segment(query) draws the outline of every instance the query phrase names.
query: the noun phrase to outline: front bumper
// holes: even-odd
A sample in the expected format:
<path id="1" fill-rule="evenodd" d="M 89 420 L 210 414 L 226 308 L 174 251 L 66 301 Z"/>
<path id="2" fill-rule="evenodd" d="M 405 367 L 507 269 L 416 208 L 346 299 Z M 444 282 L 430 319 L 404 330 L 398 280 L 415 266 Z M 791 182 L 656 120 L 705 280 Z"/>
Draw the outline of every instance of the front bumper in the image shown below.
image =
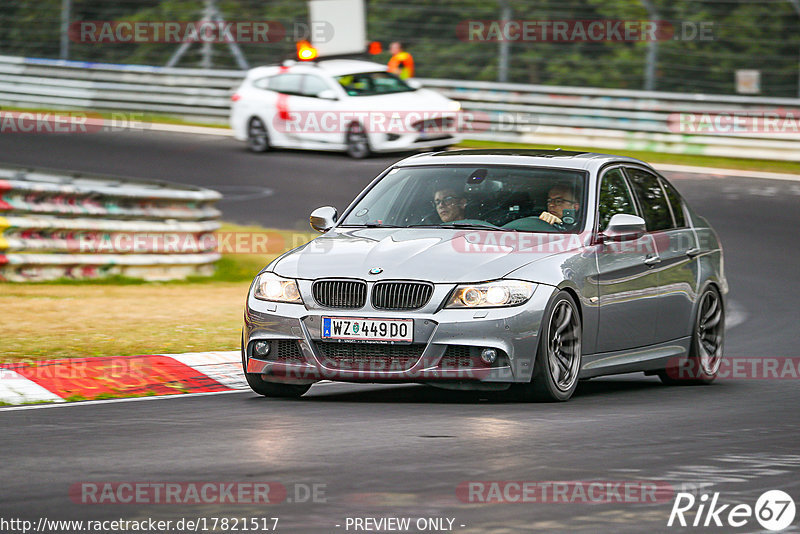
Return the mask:
<path id="1" fill-rule="evenodd" d="M 412 150 L 440 148 L 450 146 L 459 143 L 463 138 L 461 134 L 444 132 L 440 134 L 404 133 L 396 136 L 382 133 L 370 133 L 369 136 L 370 147 L 373 152 L 379 153 L 383 153 Z"/>
<path id="2" fill-rule="evenodd" d="M 265 302 L 249 296 L 245 317 L 242 346 L 248 373 L 261 374 L 265 380 L 303 384 L 324 380 L 355 382 L 378 382 L 449 383 L 452 387 L 479 388 L 483 385 L 530 381 L 538 344 L 539 327 L 543 311 L 554 290 L 551 286 L 539 285 L 530 300 L 522 306 L 490 309 L 427 309 L 404 312 L 375 310 L 368 305 L 359 310 L 320 309 L 305 305 Z M 322 340 L 321 329 L 322 317 L 355 317 L 369 319 L 414 319 L 413 347 L 408 345 L 392 348 L 374 343 L 343 344 Z M 267 356 L 254 356 L 253 346 L 256 341 L 269 341 L 272 347 L 290 347 L 293 351 L 292 358 L 281 358 L 273 348 Z M 405 355 L 389 363 L 358 355 L 368 353 L 382 352 Z M 492 365 L 485 364 L 478 356 L 483 348 L 497 349 L 499 357 Z M 455 285 L 437 288 L 435 296 L 447 294 Z M 336 360 L 330 354 L 342 352 L 356 355 Z"/>

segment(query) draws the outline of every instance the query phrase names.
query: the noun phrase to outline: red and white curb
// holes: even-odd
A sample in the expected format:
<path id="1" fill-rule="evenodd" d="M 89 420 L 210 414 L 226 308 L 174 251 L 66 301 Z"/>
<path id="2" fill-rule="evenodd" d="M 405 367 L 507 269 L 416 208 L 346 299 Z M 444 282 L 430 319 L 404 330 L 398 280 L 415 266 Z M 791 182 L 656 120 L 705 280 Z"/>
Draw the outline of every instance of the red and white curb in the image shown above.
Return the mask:
<path id="1" fill-rule="evenodd" d="M 64 402 L 70 400 L 93 400 L 125 397 L 170 395 L 190 393 L 213 393 L 248 389 L 241 367 L 240 351 L 224 351 L 165 355 L 150 355 L 119 357 L 76 358 L 0 364 L 0 402 L 12 405 L 47 402 Z"/>

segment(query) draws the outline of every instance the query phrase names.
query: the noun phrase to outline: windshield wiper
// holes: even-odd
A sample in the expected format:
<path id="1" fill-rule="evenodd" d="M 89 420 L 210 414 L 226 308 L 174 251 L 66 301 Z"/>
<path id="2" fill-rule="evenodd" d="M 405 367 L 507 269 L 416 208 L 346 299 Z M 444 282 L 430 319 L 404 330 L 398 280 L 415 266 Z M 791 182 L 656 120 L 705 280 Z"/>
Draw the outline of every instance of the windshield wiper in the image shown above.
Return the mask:
<path id="1" fill-rule="evenodd" d="M 450 223 L 442 223 L 436 227 L 447 227 L 463 229 L 489 229 L 505 231 L 515 231 L 515 230 L 503 228 L 489 223 L 465 223 L 454 222 Z"/>
<path id="2" fill-rule="evenodd" d="M 369 228 L 405 228 L 405 226 L 395 225 L 384 224 L 375 222 L 368 222 L 370 223 L 365 223 L 357 225 L 352 226 L 361 226 Z M 346 225 L 349 226 L 351 225 Z"/>

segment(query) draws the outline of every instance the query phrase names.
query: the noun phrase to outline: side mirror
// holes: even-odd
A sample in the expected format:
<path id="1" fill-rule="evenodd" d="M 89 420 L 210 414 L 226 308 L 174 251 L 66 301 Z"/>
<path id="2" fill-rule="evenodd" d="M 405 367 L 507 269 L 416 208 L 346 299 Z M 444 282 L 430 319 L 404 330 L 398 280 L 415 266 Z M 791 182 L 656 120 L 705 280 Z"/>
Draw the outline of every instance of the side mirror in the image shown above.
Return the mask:
<path id="1" fill-rule="evenodd" d="M 421 89 L 422 87 L 422 83 L 415 79 L 407 79 L 405 81 L 407 85 L 416 90 Z"/>
<path id="2" fill-rule="evenodd" d="M 322 233 L 326 232 L 332 228 L 338 219 L 338 213 L 335 207 L 326 206 L 324 207 L 319 207 L 312 212 L 309 219 L 311 227 L 315 230 Z"/>
<path id="3" fill-rule="evenodd" d="M 316 94 L 317 98 L 329 100 L 338 100 L 338 97 L 336 93 L 333 89 L 326 89 Z"/>
<path id="4" fill-rule="evenodd" d="M 638 216 L 627 214 L 615 214 L 611 219 L 606 229 L 600 235 L 603 241 L 612 241 L 616 242 L 625 241 L 629 241 L 638 239 L 646 233 L 646 225 L 645 220 Z"/>

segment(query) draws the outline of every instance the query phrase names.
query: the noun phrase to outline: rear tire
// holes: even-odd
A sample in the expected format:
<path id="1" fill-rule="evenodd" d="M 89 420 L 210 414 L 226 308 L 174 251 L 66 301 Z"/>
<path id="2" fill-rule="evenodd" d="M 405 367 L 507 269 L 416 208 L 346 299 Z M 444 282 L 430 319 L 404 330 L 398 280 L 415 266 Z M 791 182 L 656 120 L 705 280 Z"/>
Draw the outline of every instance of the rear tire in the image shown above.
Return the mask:
<path id="1" fill-rule="evenodd" d="M 703 291 L 698 303 L 689 354 L 685 361 L 678 362 L 657 373 L 663 384 L 670 385 L 706 385 L 712 383 L 717 375 L 723 355 L 725 320 L 723 303 L 717 288 L 710 286 Z"/>
<path id="2" fill-rule="evenodd" d="M 371 150 L 367 134 L 363 126 L 359 123 L 353 123 L 348 126 L 346 137 L 347 153 L 351 158 L 358 159 L 363 159 L 369 157 L 371 154 Z"/>
<path id="3" fill-rule="evenodd" d="M 510 396 L 519 400 L 545 402 L 563 402 L 569 400 L 577 388 L 582 361 L 581 341 L 582 337 L 582 327 L 577 305 L 569 293 L 562 291 L 556 295 L 548 305 L 543 315 L 538 348 L 531 382 L 526 384 L 513 384 L 509 390 Z"/>
<path id="4" fill-rule="evenodd" d="M 285 384 L 265 381 L 260 374 L 254 373 L 247 373 L 247 362 L 244 345 L 242 343 L 242 365 L 244 374 L 247 382 L 251 389 L 256 393 L 266 397 L 289 398 L 299 398 L 309 390 L 311 386 L 310 384 L 305 385 Z"/>
<path id="5" fill-rule="evenodd" d="M 267 128 L 261 119 L 257 117 L 253 117 L 248 121 L 247 138 L 247 145 L 249 150 L 256 153 L 263 153 L 269 151 L 271 147 Z"/>

